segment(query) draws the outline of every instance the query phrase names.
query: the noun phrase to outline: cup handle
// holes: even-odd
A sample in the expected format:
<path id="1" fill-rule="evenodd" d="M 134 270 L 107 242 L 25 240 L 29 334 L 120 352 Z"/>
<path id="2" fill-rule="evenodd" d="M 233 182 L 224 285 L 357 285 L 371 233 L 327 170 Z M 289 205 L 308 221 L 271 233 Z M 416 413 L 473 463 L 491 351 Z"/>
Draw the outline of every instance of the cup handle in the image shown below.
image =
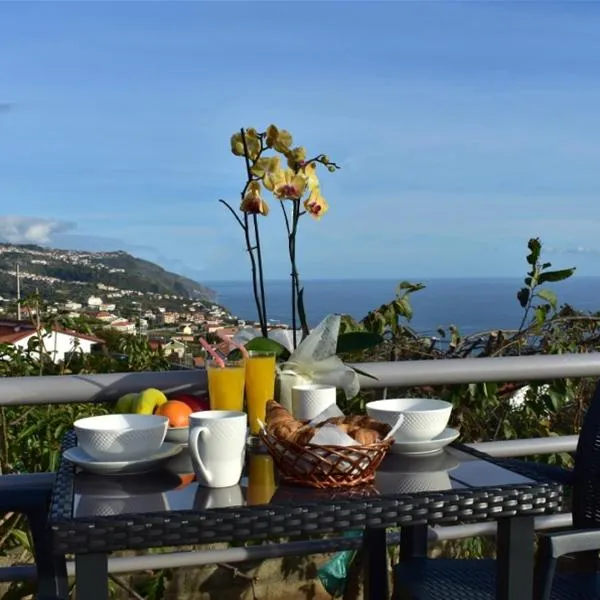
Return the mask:
<path id="1" fill-rule="evenodd" d="M 198 439 L 201 434 L 209 434 L 209 428 L 198 426 L 191 429 L 189 433 L 189 441 L 188 445 L 193 457 L 207 483 L 212 483 L 213 478 L 210 472 L 206 468 L 200 457 L 198 450 Z"/>

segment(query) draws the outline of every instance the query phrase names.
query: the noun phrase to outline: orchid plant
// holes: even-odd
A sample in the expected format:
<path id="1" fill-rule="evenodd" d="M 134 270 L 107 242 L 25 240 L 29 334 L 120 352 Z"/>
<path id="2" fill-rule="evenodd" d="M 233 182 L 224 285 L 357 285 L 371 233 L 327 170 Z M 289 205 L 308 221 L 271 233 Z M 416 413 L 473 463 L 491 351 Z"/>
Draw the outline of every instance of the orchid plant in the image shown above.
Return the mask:
<path id="1" fill-rule="evenodd" d="M 287 234 L 289 259 L 291 266 L 291 291 L 293 346 L 297 347 L 297 325 L 299 321 L 303 339 L 310 333 L 304 306 L 303 290 L 297 266 L 297 233 L 301 218 L 306 215 L 318 220 L 328 211 L 328 204 L 322 195 L 317 170 L 320 166 L 333 173 L 340 168 L 323 153 L 308 159 L 306 148 L 299 146 L 294 147 L 292 134 L 271 124 L 264 133 L 252 128 L 242 129 L 231 137 L 231 150 L 234 155 L 244 157 L 246 180 L 241 193 L 240 215 L 226 200 L 220 200 L 231 212 L 243 231 L 251 266 L 253 290 L 262 337 L 268 337 L 266 298 L 265 294 L 263 260 L 258 216 L 267 217 L 270 208 L 263 195 L 267 192 L 272 195 L 281 208 Z"/>

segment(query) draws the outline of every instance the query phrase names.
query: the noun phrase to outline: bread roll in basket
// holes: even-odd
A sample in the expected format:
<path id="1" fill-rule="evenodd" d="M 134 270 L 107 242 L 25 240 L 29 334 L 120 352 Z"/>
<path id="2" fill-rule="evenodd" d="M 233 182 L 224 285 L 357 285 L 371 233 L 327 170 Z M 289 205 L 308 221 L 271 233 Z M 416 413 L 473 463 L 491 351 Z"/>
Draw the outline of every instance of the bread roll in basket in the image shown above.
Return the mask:
<path id="1" fill-rule="evenodd" d="M 377 421 L 365 415 L 331 418 L 315 426 L 296 419 L 282 406 L 273 400 L 267 403 L 265 428 L 260 432 L 260 436 L 273 458 L 283 479 L 287 482 L 319 488 L 331 488 L 352 487 L 373 482 L 377 468 L 393 444 L 393 438 L 384 439 L 391 429 L 389 425 Z M 354 440 L 356 445 L 347 446 L 339 445 L 316 445 L 310 443 L 313 437 L 323 425 L 334 425 Z"/>

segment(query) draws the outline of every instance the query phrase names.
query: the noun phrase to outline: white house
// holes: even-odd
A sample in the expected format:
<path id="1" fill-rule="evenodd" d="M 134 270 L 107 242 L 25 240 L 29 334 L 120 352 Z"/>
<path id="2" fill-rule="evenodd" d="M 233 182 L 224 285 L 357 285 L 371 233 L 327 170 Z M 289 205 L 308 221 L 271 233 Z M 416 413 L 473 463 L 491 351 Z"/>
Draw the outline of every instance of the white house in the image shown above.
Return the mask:
<path id="1" fill-rule="evenodd" d="M 124 333 L 135 333 L 136 329 L 136 324 L 130 322 L 125 319 L 120 318 L 111 322 L 110 325 L 111 328 Z"/>
<path id="2" fill-rule="evenodd" d="M 91 307 L 99 308 L 103 303 L 103 302 L 102 298 L 95 296 L 90 296 L 87 301 L 88 306 Z"/>
<path id="3" fill-rule="evenodd" d="M 96 319 L 109 323 L 110 323 L 118 318 L 115 314 L 105 311 L 100 311 L 94 315 Z"/>
<path id="4" fill-rule="evenodd" d="M 69 301 L 65 303 L 64 308 L 65 310 L 70 311 L 77 311 L 82 308 L 82 305 L 79 303 L 71 301 Z"/>
<path id="5" fill-rule="evenodd" d="M 58 363 L 64 360 L 65 356 L 73 352 L 88 354 L 94 345 L 105 343 L 99 338 L 69 330 L 57 329 L 51 330 L 42 330 L 41 335 L 42 342 L 46 352 L 51 355 L 54 362 Z M 32 324 L 15 321 L 0 321 L 0 344 L 11 344 L 26 351 L 31 340 L 39 336 Z"/>

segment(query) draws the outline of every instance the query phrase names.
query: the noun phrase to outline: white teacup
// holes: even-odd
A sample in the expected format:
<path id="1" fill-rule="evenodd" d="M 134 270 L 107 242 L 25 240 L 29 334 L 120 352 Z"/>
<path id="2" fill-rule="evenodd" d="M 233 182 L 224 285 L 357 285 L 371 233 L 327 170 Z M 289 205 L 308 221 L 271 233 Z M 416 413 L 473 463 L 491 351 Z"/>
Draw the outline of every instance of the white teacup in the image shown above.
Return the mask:
<path id="1" fill-rule="evenodd" d="M 292 412 L 294 417 L 299 420 L 304 420 L 311 421 L 320 414 L 332 405 L 336 403 L 336 390 L 335 386 L 315 384 L 307 384 L 292 387 Z"/>
<path id="2" fill-rule="evenodd" d="M 189 448 L 198 483 L 203 486 L 213 488 L 222 488 L 236 485 L 240 480 L 244 462 L 247 433 L 247 417 L 246 413 L 239 411 L 210 410 L 190 414 L 189 437 Z"/>

